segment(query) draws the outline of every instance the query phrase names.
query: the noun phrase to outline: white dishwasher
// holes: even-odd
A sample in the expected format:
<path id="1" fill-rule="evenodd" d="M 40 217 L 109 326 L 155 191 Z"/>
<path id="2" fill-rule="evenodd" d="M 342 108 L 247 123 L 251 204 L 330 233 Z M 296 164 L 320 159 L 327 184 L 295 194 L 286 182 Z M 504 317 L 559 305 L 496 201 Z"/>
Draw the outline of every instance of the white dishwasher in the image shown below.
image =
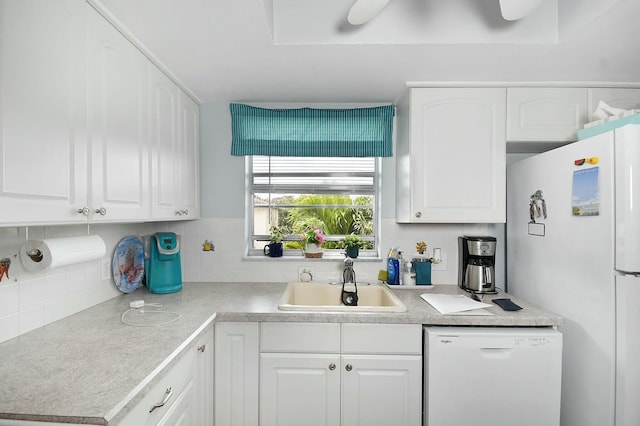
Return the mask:
<path id="1" fill-rule="evenodd" d="M 558 426 L 560 419 L 561 368 L 562 360 L 562 334 L 550 328 L 424 327 L 424 426 Z"/>

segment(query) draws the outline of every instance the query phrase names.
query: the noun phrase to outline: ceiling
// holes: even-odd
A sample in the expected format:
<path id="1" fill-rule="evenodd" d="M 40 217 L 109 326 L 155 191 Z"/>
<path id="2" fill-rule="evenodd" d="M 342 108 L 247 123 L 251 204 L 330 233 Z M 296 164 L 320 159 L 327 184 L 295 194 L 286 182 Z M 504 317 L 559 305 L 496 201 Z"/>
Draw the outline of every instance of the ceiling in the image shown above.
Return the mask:
<path id="1" fill-rule="evenodd" d="M 640 82 L 640 39 L 637 28 L 640 21 L 640 0 L 545 0 L 546 5 L 522 20 L 509 23 L 500 20 L 497 0 L 392 0 L 380 15 L 364 26 L 353 27 L 346 23 L 346 14 L 355 0 L 92 0 L 131 34 L 200 101 L 341 103 L 360 102 L 393 102 L 409 82 Z"/>

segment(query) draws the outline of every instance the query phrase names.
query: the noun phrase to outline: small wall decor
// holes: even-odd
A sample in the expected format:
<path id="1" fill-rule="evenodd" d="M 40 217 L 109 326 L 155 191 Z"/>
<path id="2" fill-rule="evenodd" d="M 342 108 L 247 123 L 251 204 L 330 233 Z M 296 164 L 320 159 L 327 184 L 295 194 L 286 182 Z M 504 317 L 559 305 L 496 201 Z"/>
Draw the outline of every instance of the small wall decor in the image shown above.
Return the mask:
<path id="1" fill-rule="evenodd" d="M 545 227 L 544 223 L 537 223 L 536 220 L 540 218 L 547 219 L 547 211 L 546 202 L 544 199 L 542 190 L 538 190 L 530 196 L 529 204 L 530 204 L 529 208 L 530 220 L 528 224 L 528 234 L 536 236 L 545 236 Z"/>
<path id="2" fill-rule="evenodd" d="M 211 241 L 207 240 L 206 239 L 202 245 L 202 251 L 210 252 L 214 252 L 215 250 L 215 246 Z"/>
<path id="3" fill-rule="evenodd" d="M 10 280 L 9 274 L 9 270 L 11 265 L 11 259 L 7 257 L 8 258 L 4 258 L 0 259 L 0 282 L 6 276 L 7 279 Z"/>

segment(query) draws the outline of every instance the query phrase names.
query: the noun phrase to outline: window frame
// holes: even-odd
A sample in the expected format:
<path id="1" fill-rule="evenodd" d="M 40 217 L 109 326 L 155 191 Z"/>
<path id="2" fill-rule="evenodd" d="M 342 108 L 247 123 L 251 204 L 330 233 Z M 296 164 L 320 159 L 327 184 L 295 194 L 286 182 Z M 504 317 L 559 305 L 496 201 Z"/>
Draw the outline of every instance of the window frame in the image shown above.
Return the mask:
<path id="1" fill-rule="evenodd" d="M 270 234 L 254 234 L 254 226 L 255 222 L 253 200 L 253 156 L 245 156 L 245 243 L 244 241 L 246 257 L 256 258 L 265 257 L 262 248 L 253 248 L 253 241 L 264 241 L 265 245 L 269 244 Z M 374 161 L 373 184 L 373 190 L 369 195 L 374 196 L 373 209 L 373 236 L 364 240 L 373 242 L 374 249 L 360 250 L 359 258 L 373 258 L 378 259 L 380 255 L 381 205 L 381 187 L 382 181 L 381 176 L 382 158 L 373 156 Z M 323 259 L 344 259 L 344 249 L 325 249 Z M 296 250 L 283 250 L 283 255 L 280 259 L 286 258 L 298 260 L 304 258 L 304 252 Z M 351 195 L 348 190 L 340 190 L 344 187 L 338 187 L 330 194 L 341 195 Z M 340 241 L 345 235 L 337 235 L 326 238 L 329 241 Z M 298 236 L 291 234 L 283 241 L 299 241 Z M 360 171 L 354 174 L 362 174 Z M 354 207 L 350 205 L 344 207 Z"/>

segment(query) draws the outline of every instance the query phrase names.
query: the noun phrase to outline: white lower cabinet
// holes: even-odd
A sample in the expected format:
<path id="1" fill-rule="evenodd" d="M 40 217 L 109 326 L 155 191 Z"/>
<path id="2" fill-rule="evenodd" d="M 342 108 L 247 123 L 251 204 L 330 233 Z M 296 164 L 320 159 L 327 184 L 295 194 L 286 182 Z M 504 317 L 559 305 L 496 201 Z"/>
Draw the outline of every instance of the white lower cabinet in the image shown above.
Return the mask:
<path id="1" fill-rule="evenodd" d="M 214 332 L 213 325 L 209 325 L 199 336 L 183 356 L 146 394 L 126 416 L 123 420 L 117 423 L 124 426 L 129 425 L 177 425 L 189 425 L 196 426 L 213 424 L 213 358 Z"/>
<path id="2" fill-rule="evenodd" d="M 216 324 L 215 337 L 215 424 L 219 426 L 258 426 L 258 422 L 259 339 L 259 322 L 220 322 Z"/>
<path id="3" fill-rule="evenodd" d="M 342 425 L 401 425 L 405 426 L 421 424 L 422 357 L 418 355 L 409 356 L 405 355 L 342 355 Z"/>
<path id="4" fill-rule="evenodd" d="M 381 425 L 419 426 L 421 422 L 421 393 L 422 380 L 421 325 L 280 323 L 263 323 L 261 331 L 260 376 L 260 426 L 314 425 L 323 426 Z"/>
<path id="5" fill-rule="evenodd" d="M 260 390 L 260 426 L 283 426 L 288 425 L 295 426 L 303 424 L 307 426 L 319 426 L 340 425 L 340 407 L 341 403 L 340 380 L 340 356 L 336 354 L 285 354 L 263 353 L 260 358 L 261 363 Z"/>

